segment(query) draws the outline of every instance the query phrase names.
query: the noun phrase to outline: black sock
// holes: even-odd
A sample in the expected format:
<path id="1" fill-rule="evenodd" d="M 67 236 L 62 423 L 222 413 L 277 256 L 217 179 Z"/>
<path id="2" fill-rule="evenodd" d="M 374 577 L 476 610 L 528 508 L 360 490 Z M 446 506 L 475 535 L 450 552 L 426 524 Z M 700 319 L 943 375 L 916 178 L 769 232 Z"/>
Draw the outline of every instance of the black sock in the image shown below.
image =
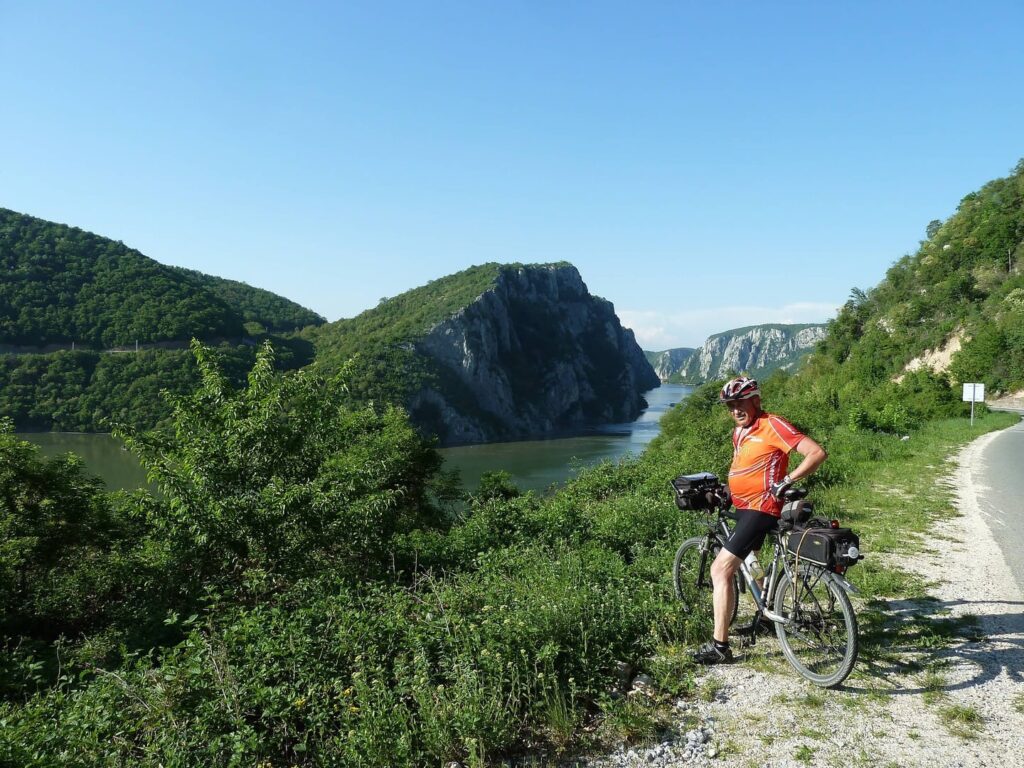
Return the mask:
<path id="1" fill-rule="evenodd" d="M 723 642 L 715 639 L 713 641 L 716 649 L 723 652 L 729 649 L 729 645 L 728 641 Z"/>

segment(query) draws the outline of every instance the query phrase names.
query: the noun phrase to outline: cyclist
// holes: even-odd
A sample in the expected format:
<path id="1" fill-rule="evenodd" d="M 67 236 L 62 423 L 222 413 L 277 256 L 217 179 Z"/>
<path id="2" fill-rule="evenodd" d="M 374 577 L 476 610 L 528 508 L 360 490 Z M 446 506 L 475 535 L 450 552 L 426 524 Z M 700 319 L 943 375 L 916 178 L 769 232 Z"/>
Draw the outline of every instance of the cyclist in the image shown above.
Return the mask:
<path id="1" fill-rule="evenodd" d="M 744 558 L 752 551 L 760 549 L 767 532 L 773 528 L 781 512 L 783 492 L 793 483 L 810 475 L 826 460 L 827 454 L 815 441 L 799 432 L 786 419 L 762 411 L 759 386 L 756 380 L 741 376 L 728 381 L 721 390 L 719 400 L 729 409 L 736 426 L 732 434 L 734 452 L 728 480 L 731 499 L 739 517 L 731 535 L 710 567 L 713 589 L 714 637 L 695 652 L 694 660 L 705 665 L 732 661 L 732 652 L 729 646 L 729 621 L 736 596 L 731 586 L 735 574 Z M 789 453 L 795 450 L 805 458 L 792 472 L 788 472 Z"/>

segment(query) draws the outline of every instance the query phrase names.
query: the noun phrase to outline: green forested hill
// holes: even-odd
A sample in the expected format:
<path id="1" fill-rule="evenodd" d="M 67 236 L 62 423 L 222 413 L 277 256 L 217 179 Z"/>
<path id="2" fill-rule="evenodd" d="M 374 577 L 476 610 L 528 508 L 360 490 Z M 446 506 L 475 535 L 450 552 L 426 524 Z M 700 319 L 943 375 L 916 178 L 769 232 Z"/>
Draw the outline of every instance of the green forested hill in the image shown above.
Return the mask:
<path id="1" fill-rule="evenodd" d="M 361 362 L 348 384 L 362 398 L 398 403 L 431 373 L 423 360 L 412 354 L 410 345 L 427 333 L 433 325 L 446 319 L 493 286 L 502 269 L 521 266 L 489 263 L 471 267 L 461 272 L 438 279 L 394 297 L 382 300 L 379 305 L 353 318 L 340 320 L 315 330 L 312 335 L 315 341 L 317 362 L 325 371 L 336 371 L 348 360 L 358 353 Z"/>
<path id="2" fill-rule="evenodd" d="M 414 341 L 422 336 L 435 324 L 447 318 L 493 286 L 504 265 L 488 263 L 437 279 L 392 298 L 382 299 L 379 305 L 349 319 L 343 319 L 325 326 L 317 333 L 318 347 L 328 359 L 346 359 L 357 350 L 368 346 L 387 345 Z"/>
<path id="3" fill-rule="evenodd" d="M 326 321 L 323 317 L 288 299 L 266 290 L 250 286 L 246 283 L 204 274 L 200 272 L 172 266 L 173 271 L 180 272 L 201 285 L 223 301 L 236 312 L 241 314 L 247 332 L 251 335 L 267 332 L 281 332 L 296 331 L 309 326 L 320 326 Z"/>
<path id="4" fill-rule="evenodd" d="M 194 358 L 185 348 L 190 339 L 221 340 L 219 352 L 229 373 L 240 377 L 253 361 L 253 342 L 242 336 L 257 337 L 323 323 L 323 318 L 282 297 L 238 282 L 162 265 L 124 244 L 68 226 L 64 226 L 0 208 L 0 417 L 10 417 L 19 429 L 108 430 L 110 421 L 150 427 L 169 413 L 169 405 L 158 395 L 162 389 L 183 394 L 197 384 Z M 276 337 L 278 367 L 288 368 L 306 364 L 311 359 L 311 345 L 298 339 Z M 176 349 L 144 349 L 136 353 L 105 353 L 110 348 L 136 343 L 180 347 Z M 54 352 L 54 345 L 69 347 Z"/>
<path id="5" fill-rule="evenodd" d="M 643 407 L 641 392 L 659 383 L 631 333 L 622 328 L 611 304 L 590 294 L 579 272 L 569 263 L 549 264 L 483 264 L 437 280 L 388 300 L 359 316 L 324 327 L 313 332 L 318 364 L 326 371 L 335 371 L 356 354 L 359 362 L 347 372 L 348 390 L 359 399 L 402 404 L 419 427 L 447 444 L 528 438 L 574 430 L 600 422 L 632 420 Z"/>
<path id="6" fill-rule="evenodd" d="M 963 198 L 955 214 L 945 221 L 932 221 L 918 251 L 895 262 L 879 285 L 867 292 L 856 290 L 833 323 L 822 353 L 846 365 L 856 379 L 880 380 L 898 375 L 909 361 L 929 349 L 939 348 L 955 334 L 962 339 L 963 349 L 954 355 L 948 373 L 954 383 L 983 380 L 991 391 L 1014 390 L 1024 385 L 1024 173 L 1024 161 L 1020 161 L 1011 175 L 991 182 Z"/>
<path id="7" fill-rule="evenodd" d="M 246 333 L 245 322 L 255 323 L 268 331 L 324 322 L 322 318 L 285 299 L 239 283 L 162 265 L 120 242 L 77 229 L 0 208 L 0 345 L 33 346 L 75 342 L 77 346 L 101 349 L 131 344 L 221 337 L 234 339 Z"/>

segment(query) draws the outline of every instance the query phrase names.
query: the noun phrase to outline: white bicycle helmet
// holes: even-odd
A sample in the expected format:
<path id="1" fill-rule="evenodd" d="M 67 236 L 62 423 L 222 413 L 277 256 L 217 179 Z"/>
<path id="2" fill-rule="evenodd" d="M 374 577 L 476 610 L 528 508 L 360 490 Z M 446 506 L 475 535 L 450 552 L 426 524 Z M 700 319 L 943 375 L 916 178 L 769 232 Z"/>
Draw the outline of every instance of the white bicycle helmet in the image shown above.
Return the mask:
<path id="1" fill-rule="evenodd" d="M 743 376 L 740 376 L 729 381 L 723 386 L 719 397 L 721 402 L 725 402 L 748 399 L 754 397 L 758 397 L 761 395 L 758 383 L 755 379 Z"/>

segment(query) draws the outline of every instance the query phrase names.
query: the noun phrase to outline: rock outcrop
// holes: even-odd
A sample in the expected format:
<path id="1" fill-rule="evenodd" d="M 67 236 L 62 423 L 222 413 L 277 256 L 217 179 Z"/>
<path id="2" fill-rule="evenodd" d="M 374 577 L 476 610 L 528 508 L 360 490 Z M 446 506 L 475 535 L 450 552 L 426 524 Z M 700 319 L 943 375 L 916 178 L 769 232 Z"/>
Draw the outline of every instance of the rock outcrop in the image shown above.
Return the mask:
<path id="1" fill-rule="evenodd" d="M 755 376 L 764 375 L 774 370 L 791 368 L 825 336 L 825 325 L 761 325 L 732 330 L 710 336 L 701 347 L 679 356 L 683 359 L 676 368 L 668 364 L 670 352 L 685 352 L 689 350 L 670 350 L 659 354 L 666 364 L 658 366 L 657 371 L 662 381 L 674 380 L 695 384 L 726 377 L 732 372 L 744 372 Z"/>
<path id="2" fill-rule="evenodd" d="M 530 438 L 574 431 L 590 425 L 635 419 L 646 405 L 641 393 L 659 385 L 659 381 L 630 330 L 622 328 L 610 302 L 590 295 L 578 271 L 569 264 L 503 267 L 492 286 L 474 301 L 430 329 L 415 345 L 416 352 L 427 357 L 436 373 L 437 385 L 416 391 L 407 406 L 414 421 L 437 435 L 447 445 Z"/>
<path id="3" fill-rule="evenodd" d="M 692 348 L 676 348 L 658 352 L 645 352 L 646 357 L 651 364 L 656 374 L 662 382 L 667 382 L 671 377 L 682 369 L 686 362 L 696 350 Z"/>

